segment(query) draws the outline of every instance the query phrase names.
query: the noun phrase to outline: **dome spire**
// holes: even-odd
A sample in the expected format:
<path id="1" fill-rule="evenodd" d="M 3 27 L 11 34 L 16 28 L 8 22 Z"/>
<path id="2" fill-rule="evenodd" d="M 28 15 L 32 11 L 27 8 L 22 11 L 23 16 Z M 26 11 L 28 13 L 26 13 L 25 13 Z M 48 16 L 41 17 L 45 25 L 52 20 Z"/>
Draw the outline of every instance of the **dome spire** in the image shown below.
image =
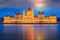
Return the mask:
<path id="1" fill-rule="evenodd" d="M 32 10 L 29 6 L 28 10 L 31 10 L 32 12 Z"/>

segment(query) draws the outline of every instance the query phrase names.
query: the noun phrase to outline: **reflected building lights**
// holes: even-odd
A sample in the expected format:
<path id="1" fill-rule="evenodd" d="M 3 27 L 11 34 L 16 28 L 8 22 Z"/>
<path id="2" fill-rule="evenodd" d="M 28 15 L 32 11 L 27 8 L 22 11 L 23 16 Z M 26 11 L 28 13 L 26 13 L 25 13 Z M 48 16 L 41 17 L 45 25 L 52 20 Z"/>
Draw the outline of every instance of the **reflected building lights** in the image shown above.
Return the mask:
<path id="1" fill-rule="evenodd" d="M 13 35 L 16 31 L 17 33 L 18 36 L 16 36 L 20 39 L 21 38 L 24 40 L 43 40 L 48 39 L 52 37 L 53 39 L 53 37 L 56 38 L 56 32 L 57 34 L 56 30 L 57 32 L 56 24 L 21 24 L 23 25 L 19 24 L 16 24 L 16 28 L 15 26 L 11 26 L 15 24 L 8 24 L 10 25 L 6 24 L 3 26 L 5 26 L 4 31 L 6 33 L 11 33 L 9 34 L 13 33 Z M 45 25 L 45 26 L 44 27 L 44 25 Z M 9 27 L 6 27 L 7 26 Z M 8 30 L 8 31 L 7 32 L 7 30 Z M 13 30 L 13 31 L 12 32 L 12 30 Z"/>

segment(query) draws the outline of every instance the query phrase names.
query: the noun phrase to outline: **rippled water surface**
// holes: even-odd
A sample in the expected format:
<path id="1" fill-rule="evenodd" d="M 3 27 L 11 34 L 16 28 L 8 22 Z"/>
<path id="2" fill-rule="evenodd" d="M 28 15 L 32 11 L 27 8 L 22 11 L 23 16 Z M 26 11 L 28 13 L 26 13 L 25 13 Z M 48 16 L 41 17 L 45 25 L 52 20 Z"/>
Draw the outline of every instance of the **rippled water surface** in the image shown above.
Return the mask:
<path id="1" fill-rule="evenodd" d="M 0 24 L 0 40 L 60 40 L 60 24 Z"/>

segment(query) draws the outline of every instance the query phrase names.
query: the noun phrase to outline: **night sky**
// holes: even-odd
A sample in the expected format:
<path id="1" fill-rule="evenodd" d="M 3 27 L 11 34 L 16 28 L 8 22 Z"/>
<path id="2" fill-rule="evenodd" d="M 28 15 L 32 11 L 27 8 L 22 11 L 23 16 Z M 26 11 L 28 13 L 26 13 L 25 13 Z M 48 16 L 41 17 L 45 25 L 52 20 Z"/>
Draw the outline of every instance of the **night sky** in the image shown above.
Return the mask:
<path id="1" fill-rule="evenodd" d="M 38 12 L 44 12 L 45 14 L 45 16 L 49 16 L 51 14 L 56 14 L 57 17 L 60 17 L 60 0 L 0 0 L 0 17 L 2 17 L 2 18 L 6 15 L 14 16 L 16 12 L 19 13 L 23 13 L 23 10 L 27 10 L 30 6 L 34 11 L 35 16 L 39 15 L 38 14 Z"/>

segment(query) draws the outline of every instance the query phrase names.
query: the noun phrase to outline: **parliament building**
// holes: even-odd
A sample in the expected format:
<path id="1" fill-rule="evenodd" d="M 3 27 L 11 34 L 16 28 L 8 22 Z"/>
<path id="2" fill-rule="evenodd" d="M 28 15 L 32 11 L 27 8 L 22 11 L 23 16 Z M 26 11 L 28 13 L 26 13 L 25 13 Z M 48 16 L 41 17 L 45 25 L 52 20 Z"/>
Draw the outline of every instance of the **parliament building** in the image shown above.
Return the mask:
<path id="1" fill-rule="evenodd" d="M 4 17 L 4 19 L 3 23 L 57 23 L 56 16 L 55 14 L 48 16 L 44 16 L 44 12 L 39 12 L 38 16 L 34 16 L 34 12 L 30 7 L 25 14 L 25 12 L 24 11 L 22 15 L 21 13 L 16 13 L 14 17 L 8 15 Z"/>

